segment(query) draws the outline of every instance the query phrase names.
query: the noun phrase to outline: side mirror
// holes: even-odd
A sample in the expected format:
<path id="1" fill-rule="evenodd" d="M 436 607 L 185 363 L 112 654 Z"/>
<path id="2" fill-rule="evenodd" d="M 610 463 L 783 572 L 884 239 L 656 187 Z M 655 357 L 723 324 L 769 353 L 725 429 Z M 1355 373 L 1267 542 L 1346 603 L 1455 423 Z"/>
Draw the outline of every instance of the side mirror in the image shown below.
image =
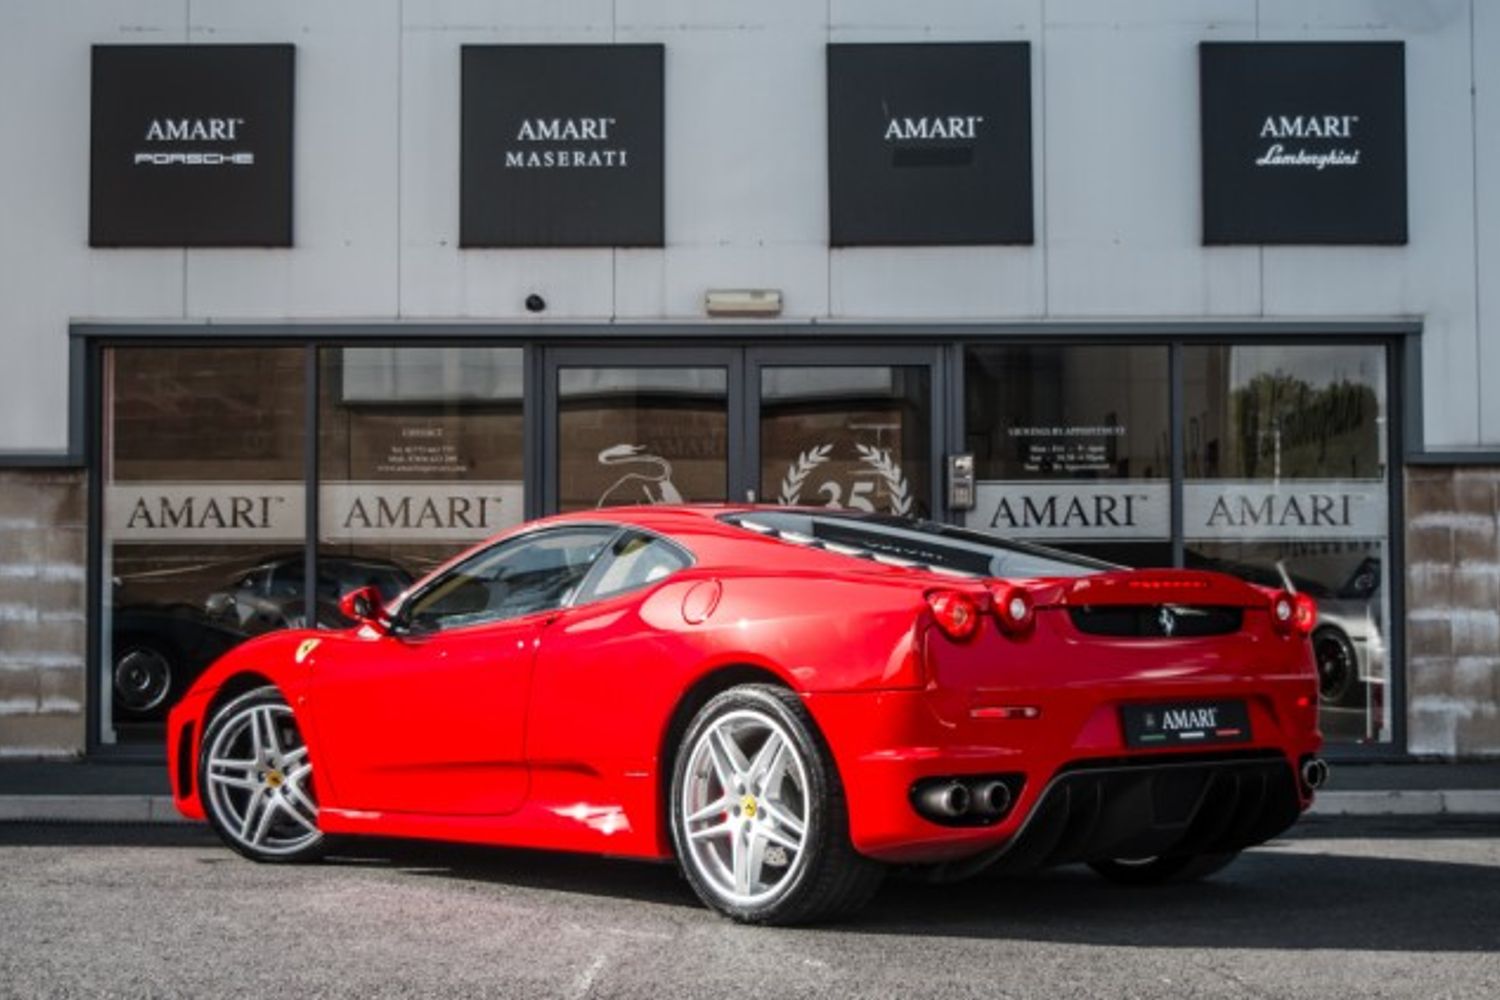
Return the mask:
<path id="1" fill-rule="evenodd" d="M 374 586 L 367 586 L 344 594 L 339 600 L 338 605 L 340 611 L 345 617 L 360 623 L 369 625 L 381 631 L 388 631 L 388 621 L 384 614 L 383 602 L 378 588 Z"/>

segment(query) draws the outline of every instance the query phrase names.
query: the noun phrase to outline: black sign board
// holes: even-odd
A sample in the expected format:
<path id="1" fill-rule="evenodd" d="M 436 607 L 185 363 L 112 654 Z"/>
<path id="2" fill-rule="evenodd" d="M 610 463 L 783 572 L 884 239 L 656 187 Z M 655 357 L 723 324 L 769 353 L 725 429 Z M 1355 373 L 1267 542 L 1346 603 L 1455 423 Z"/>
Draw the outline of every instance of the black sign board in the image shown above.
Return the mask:
<path id="1" fill-rule="evenodd" d="M 534 45 L 464 46 L 462 52 L 461 247 L 600 246 L 663 246 L 663 164 L 664 160 L 663 45 L 645 45 Z"/>
<path id="2" fill-rule="evenodd" d="M 1030 244 L 1033 240 L 1030 69 L 1029 42 L 1006 43 L 860 44 L 828 45 L 830 241 L 833 246 L 943 244 Z"/>
<path id="3" fill-rule="evenodd" d="M 295 48 L 291 45 L 102 45 L 93 47 L 91 167 L 89 241 L 91 246 L 290 246 L 292 242 L 292 154 Z"/>
<path id="4" fill-rule="evenodd" d="M 1404 244 L 1407 240 L 1406 141 L 1403 43 L 1202 43 L 1200 47 L 1204 236 L 1205 244 Z"/>

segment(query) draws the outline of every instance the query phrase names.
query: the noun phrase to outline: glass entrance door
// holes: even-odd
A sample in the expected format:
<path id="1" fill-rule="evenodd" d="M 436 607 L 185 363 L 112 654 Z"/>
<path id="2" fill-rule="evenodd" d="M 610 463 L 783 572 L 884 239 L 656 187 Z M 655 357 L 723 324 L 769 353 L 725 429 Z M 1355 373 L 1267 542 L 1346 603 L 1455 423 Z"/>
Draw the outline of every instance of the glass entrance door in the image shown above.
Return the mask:
<path id="1" fill-rule="evenodd" d="M 751 402 L 748 431 L 756 494 L 762 502 L 847 508 L 871 512 L 928 517 L 939 514 L 936 456 L 942 453 L 939 421 L 934 419 L 934 400 L 944 398 L 935 385 L 939 371 L 934 352 L 925 349 L 801 350 L 751 350 L 747 365 L 747 397 Z"/>
<path id="2" fill-rule="evenodd" d="M 635 504 L 725 502 L 738 485 L 737 466 L 743 462 L 733 414 L 741 408 L 741 352 L 731 350 L 570 348 L 550 352 L 545 364 L 547 402 L 543 453 L 544 510 L 552 512 Z"/>
<path id="3" fill-rule="evenodd" d="M 859 348 L 598 349 L 572 348 L 549 351 L 545 364 L 544 509 L 549 512 L 626 504 L 743 501 L 832 507 L 926 517 L 940 515 L 936 456 L 943 453 L 935 401 L 943 399 L 937 351 L 930 348 Z"/>

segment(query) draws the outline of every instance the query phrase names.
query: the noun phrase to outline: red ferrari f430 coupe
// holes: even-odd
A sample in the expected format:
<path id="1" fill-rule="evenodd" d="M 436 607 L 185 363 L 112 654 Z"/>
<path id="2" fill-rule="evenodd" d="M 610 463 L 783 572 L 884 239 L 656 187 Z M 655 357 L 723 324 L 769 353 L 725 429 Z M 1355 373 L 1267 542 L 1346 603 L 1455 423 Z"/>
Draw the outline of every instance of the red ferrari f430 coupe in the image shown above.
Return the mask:
<path id="1" fill-rule="evenodd" d="M 170 715 L 168 765 L 179 810 L 209 822 L 232 849 L 261 862 L 316 859 L 341 835 L 370 834 L 675 859 L 704 903 L 739 921 L 786 924 L 835 917 L 865 903 L 890 865 L 918 866 L 937 879 L 1084 862 L 1114 880 L 1139 883 L 1204 876 L 1292 825 L 1322 782 L 1310 600 L 1221 575 L 1183 570 L 1128 570 L 947 525 L 821 509 L 672 506 L 591 511 L 534 521 L 460 555 L 385 606 L 372 588 L 343 597 L 356 628 L 271 633 L 235 648 L 204 673 Z"/>

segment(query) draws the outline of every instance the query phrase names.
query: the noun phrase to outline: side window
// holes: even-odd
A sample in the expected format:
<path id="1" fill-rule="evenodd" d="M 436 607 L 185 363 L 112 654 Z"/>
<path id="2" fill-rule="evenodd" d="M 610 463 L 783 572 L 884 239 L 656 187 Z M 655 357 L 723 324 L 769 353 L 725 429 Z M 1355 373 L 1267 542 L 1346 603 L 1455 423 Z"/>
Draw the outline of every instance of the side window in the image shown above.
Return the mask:
<path id="1" fill-rule="evenodd" d="M 658 537 L 636 532 L 624 535 L 614 541 L 600 568 L 586 584 L 584 592 L 579 595 L 578 602 L 597 600 L 651 584 L 689 565 L 690 561 L 680 548 Z"/>
<path id="2" fill-rule="evenodd" d="M 606 526 L 548 531 L 503 542 L 464 561 L 414 597 L 402 616 L 418 631 L 442 630 L 517 617 L 564 605 L 617 530 Z"/>

